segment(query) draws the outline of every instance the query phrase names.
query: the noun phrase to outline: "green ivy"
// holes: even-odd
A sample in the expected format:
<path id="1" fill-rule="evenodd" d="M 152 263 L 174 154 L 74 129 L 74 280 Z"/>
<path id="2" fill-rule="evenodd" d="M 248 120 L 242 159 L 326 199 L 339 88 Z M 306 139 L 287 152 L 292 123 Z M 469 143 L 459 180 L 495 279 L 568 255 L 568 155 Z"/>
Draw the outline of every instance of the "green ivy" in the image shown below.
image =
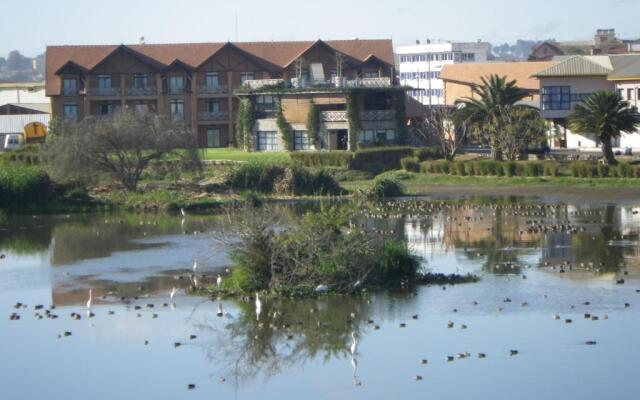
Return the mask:
<path id="1" fill-rule="evenodd" d="M 361 131 L 361 124 L 358 111 L 356 98 L 351 90 L 347 95 L 347 116 L 349 128 L 349 133 L 350 148 L 352 151 L 356 149 L 357 137 L 357 133 Z"/>
<path id="2" fill-rule="evenodd" d="M 397 140 L 398 144 L 405 144 L 407 137 L 407 128 L 405 123 L 406 115 L 406 102 L 405 104 L 406 97 L 405 93 L 395 93 L 393 102 L 394 108 L 395 117 L 397 126 Z"/>
<path id="3" fill-rule="evenodd" d="M 293 139 L 293 134 L 291 126 L 286 120 L 283 115 L 281 102 L 278 99 L 276 118 L 276 124 L 281 135 L 283 141 L 285 145 L 286 150 L 292 151 L 294 146 Z"/>
<path id="4" fill-rule="evenodd" d="M 249 98 L 242 98 L 239 103 L 237 115 L 237 123 L 236 127 L 237 131 L 236 140 L 238 147 L 250 151 L 254 149 L 253 144 L 253 133 L 254 117 L 252 104 Z"/>
<path id="5" fill-rule="evenodd" d="M 311 100 L 307 118 L 306 126 L 306 130 L 309 143 L 314 145 L 317 148 L 319 148 L 319 136 L 318 138 L 320 128 L 319 125 L 319 118 L 315 103 Z"/>

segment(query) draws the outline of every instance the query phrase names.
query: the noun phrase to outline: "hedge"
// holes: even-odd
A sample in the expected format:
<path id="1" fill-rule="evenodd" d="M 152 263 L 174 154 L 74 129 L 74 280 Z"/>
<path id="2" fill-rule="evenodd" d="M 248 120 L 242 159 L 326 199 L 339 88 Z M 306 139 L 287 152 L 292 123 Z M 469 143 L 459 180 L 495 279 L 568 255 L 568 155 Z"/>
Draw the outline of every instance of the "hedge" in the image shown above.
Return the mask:
<path id="1" fill-rule="evenodd" d="M 464 162 L 460 161 L 452 162 L 444 160 L 428 161 L 420 163 L 420 171 L 424 173 L 447 174 L 462 176 L 522 176 L 536 177 L 537 176 L 558 176 L 560 167 L 558 163 L 551 163 L 533 162 L 519 163 L 511 161 L 503 162 L 488 160 Z"/>
<path id="2" fill-rule="evenodd" d="M 310 152 L 296 152 L 290 153 L 291 159 L 303 166 L 310 167 L 340 167 L 349 168 L 353 159 L 353 153 L 344 151 L 312 151 Z"/>
<path id="3" fill-rule="evenodd" d="M 41 167 L 16 164 L 5 164 L 0 169 L 0 207 L 22 207 L 28 204 L 44 202 L 51 196 L 52 192 L 50 181 L 48 175 Z"/>
<path id="4" fill-rule="evenodd" d="M 380 171 L 385 170 L 397 169 L 401 168 L 400 159 L 414 155 L 411 147 L 398 146 L 396 147 L 377 147 L 358 150 L 353 153 L 353 158 L 351 167 L 355 169 L 376 170 Z"/>

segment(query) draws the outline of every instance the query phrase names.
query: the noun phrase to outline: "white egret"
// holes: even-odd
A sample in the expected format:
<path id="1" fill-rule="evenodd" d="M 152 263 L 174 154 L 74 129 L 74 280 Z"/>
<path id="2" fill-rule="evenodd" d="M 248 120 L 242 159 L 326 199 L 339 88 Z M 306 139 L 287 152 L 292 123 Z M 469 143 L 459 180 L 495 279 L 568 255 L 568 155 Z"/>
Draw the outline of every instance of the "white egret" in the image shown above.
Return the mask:
<path id="1" fill-rule="evenodd" d="M 92 299 L 93 301 L 92 293 L 92 289 L 89 289 L 89 298 L 86 304 L 86 307 L 89 309 L 91 309 L 92 305 Z"/>
<path id="2" fill-rule="evenodd" d="M 194 262 L 192 267 L 192 271 L 195 273 L 198 267 L 197 263 L 197 259 L 194 259 Z"/>
<path id="3" fill-rule="evenodd" d="M 186 217 L 186 213 L 183 207 L 182 209 L 181 207 L 180 211 L 182 216 L 185 217 Z"/>
<path id="4" fill-rule="evenodd" d="M 328 290 L 328 286 L 326 285 L 319 285 L 315 288 L 315 292 L 320 293 L 326 293 Z"/>
<path id="5" fill-rule="evenodd" d="M 222 284 L 222 278 L 220 274 L 217 275 L 216 284 L 219 289 Z"/>
<path id="6" fill-rule="evenodd" d="M 174 300 L 176 293 L 176 289 L 177 288 L 173 287 L 170 293 L 170 299 L 171 303 L 173 303 L 176 301 Z"/>
<path id="7" fill-rule="evenodd" d="M 351 334 L 352 339 L 352 343 L 350 347 L 350 351 L 352 356 L 356 355 L 358 342 L 356 338 L 355 333 L 353 330 Z"/>
<path id="8" fill-rule="evenodd" d="M 262 302 L 260 301 L 258 292 L 256 292 L 256 296 L 255 303 L 257 320 L 259 320 L 259 318 L 262 308 Z"/>

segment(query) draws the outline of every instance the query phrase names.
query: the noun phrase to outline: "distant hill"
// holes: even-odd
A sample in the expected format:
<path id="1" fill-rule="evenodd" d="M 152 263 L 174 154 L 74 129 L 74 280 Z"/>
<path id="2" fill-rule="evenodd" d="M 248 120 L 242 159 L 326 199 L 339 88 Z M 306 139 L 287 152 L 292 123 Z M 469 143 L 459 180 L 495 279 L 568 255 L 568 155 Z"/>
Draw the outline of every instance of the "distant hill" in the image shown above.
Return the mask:
<path id="1" fill-rule="evenodd" d="M 40 81 L 44 80 L 44 73 L 45 53 L 41 54 L 35 57 L 28 57 L 21 54 L 17 49 L 9 53 L 6 58 L 4 57 L 0 57 L 0 82 L 17 82 Z"/>

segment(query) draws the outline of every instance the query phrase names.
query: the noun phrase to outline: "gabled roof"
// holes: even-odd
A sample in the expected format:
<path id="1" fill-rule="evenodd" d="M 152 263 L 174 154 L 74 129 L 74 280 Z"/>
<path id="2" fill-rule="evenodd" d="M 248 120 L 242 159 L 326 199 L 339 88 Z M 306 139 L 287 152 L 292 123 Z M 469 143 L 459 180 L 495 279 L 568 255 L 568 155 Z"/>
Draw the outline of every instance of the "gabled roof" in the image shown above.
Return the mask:
<path id="1" fill-rule="evenodd" d="M 0 114 L 4 114 L 6 109 L 11 109 L 19 111 L 19 114 L 49 113 L 50 115 L 51 111 L 51 103 L 7 103 L 0 106 Z M 15 111 L 11 114 L 17 114 Z"/>
<path id="2" fill-rule="evenodd" d="M 532 75 L 554 66 L 557 62 L 498 62 L 494 63 L 466 63 L 445 65 L 440 74 L 440 78 L 446 82 L 454 82 L 471 86 L 482 84 L 481 78 L 495 74 L 502 76 L 506 76 L 508 81 L 515 80 L 518 87 L 529 90 L 539 90 L 539 82 Z"/>
<path id="3" fill-rule="evenodd" d="M 613 72 L 608 76 L 608 80 L 633 80 L 637 79 L 640 80 L 640 54 L 636 54 L 630 55 L 611 56 L 611 61 L 614 67 Z"/>
<path id="4" fill-rule="evenodd" d="M 146 58 L 164 68 L 179 62 L 192 69 L 196 69 L 225 46 L 232 46 L 241 51 L 245 52 L 250 59 L 268 69 L 284 69 L 301 54 L 314 45 L 319 41 L 301 41 L 299 42 L 266 42 L 157 44 L 115 45 L 73 46 L 48 46 L 46 54 L 46 95 L 55 95 L 60 93 L 60 80 L 55 78 L 56 72 L 67 63 L 72 62 L 76 65 L 87 70 L 91 70 L 117 49 L 125 49 Z M 394 65 L 392 40 L 356 40 L 344 40 L 322 41 L 323 44 L 359 62 L 366 62 L 372 57 L 390 65 Z"/>
<path id="5" fill-rule="evenodd" d="M 608 56 L 572 56 L 567 58 L 561 58 L 561 61 L 550 67 L 540 71 L 534 74 L 535 77 L 556 77 L 579 76 L 608 76 L 614 69 Z"/>

